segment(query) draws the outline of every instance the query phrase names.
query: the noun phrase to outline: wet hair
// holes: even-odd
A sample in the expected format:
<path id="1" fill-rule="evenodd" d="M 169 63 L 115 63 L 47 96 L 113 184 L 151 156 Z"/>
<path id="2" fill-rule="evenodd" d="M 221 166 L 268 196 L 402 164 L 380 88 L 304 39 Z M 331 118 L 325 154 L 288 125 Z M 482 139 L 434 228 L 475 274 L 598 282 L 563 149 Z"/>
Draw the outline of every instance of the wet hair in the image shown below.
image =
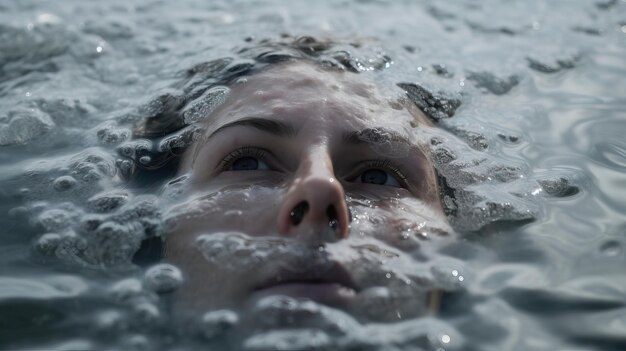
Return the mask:
<path id="1" fill-rule="evenodd" d="M 224 100 L 229 85 L 244 77 L 253 75 L 275 64 L 292 61 L 306 61 L 332 71 L 343 71 L 353 73 L 383 69 L 391 63 L 391 59 L 385 55 L 379 55 L 377 59 L 365 62 L 350 54 L 349 47 L 356 48 L 361 45 L 355 42 L 343 44 L 306 36 L 294 38 L 284 35 L 281 40 L 264 40 L 254 43 L 250 39 L 247 46 L 236 51 L 235 57 L 225 57 L 197 64 L 180 73 L 180 80 L 168 89 L 159 93 L 138 109 L 138 120 L 133 130 L 133 140 L 120 146 L 118 152 L 122 158 L 118 163 L 119 174 L 125 179 L 144 186 L 168 178 L 176 173 L 181 156 L 188 147 L 200 138 L 204 129 L 202 121 Z"/>
<path id="2" fill-rule="evenodd" d="M 350 53 L 350 48 L 357 48 L 361 46 L 359 42 L 341 43 L 304 36 L 295 38 L 284 36 L 280 41 L 264 40 L 254 43 L 250 39 L 247 46 L 236 51 L 235 57 L 225 57 L 197 64 L 181 73 L 179 80 L 168 89 L 159 93 L 138 109 L 138 121 L 133 128 L 133 139 L 117 148 L 121 158 L 118 162 L 119 175 L 140 187 L 144 187 L 170 179 L 177 173 L 182 154 L 203 135 L 206 119 L 216 107 L 224 101 L 229 86 L 241 79 L 258 73 L 276 64 L 294 61 L 305 61 L 331 71 L 338 71 L 356 74 L 365 71 L 381 70 L 389 66 L 392 61 L 390 57 L 383 54 L 377 55 L 376 59 L 361 60 Z M 134 263 L 144 266 L 157 262 L 162 258 L 163 244 L 161 237 L 151 237 L 142 241 L 141 246 L 133 258 Z M 419 114 L 423 109 L 410 98 L 400 101 L 415 118 L 425 122 Z M 444 178 L 437 174 L 440 198 L 453 196 L 453 190 L 447 186 Z"/>

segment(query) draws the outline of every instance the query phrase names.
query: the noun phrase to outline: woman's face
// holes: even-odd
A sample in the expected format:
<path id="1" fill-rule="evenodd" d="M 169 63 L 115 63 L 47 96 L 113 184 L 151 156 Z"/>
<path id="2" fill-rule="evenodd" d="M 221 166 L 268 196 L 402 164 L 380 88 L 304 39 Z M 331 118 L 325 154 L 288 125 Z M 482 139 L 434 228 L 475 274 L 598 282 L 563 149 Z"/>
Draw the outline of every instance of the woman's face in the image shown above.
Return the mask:
<path id="1" fill-rule="evenodd" d="M 228 99 L 211 115 L 204 138 L 184 154 L 180 174 L 188 176 L 167 215 L 173 229 L 166 239 L 165 260 L 180 267 L 186 282 L 176 293 L 176 303 L 197 310 L 253 306 L 266 297 L 277 295 L 306 299 L 345 310 L 360 309 L 364 298 L 374 290 L 414 284 L 411 288 L 426 292 L 433 287 L 416 287 L 418 279 L 394 270 L 407 260 L 423 261 L 431 244 L 450 232 L 439 202 L 434 169 L 422 150 L 419 131 L 428 127 L 425 119 L 398 107 L 392 108 L 373 86 L 354 74 L 327 71 L 306 62 L 278 65 L 233 84 Z M 419 307 L 414 301 L 409 304 L 416 314 Z"/>

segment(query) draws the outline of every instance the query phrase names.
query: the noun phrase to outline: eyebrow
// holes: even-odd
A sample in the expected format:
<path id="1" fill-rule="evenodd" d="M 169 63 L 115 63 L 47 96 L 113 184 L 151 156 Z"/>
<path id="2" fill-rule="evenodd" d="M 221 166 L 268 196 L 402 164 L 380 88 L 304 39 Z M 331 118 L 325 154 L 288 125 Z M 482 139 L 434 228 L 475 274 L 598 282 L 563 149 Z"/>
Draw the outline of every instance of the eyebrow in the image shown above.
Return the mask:
<path id="1" fill-rule="evenodd" d="M 412 145 L 409 139 L 392 130 L 380 127 L 368 128 L 358 131 L 348 131 L 343 134 L 343 140 L 344 144 L 359 145 L 368 145 L 379 144 L 396 143 Z M 241 126 L 248 126 L 274 135 L 280 137 L 297 137 L 298 131 L 292 125 L 281 121 L 260 117 L 249 117 L 228 123 L 218 128 L 209 135 L 206 140 L 210 139 L 216 134 L 226 129 Z"/>
<path id="2" fill-rule="evenodd" d="M 292 125 L 279 121 L 257 117 L 248 117 L 223 125 L 211 133 L 207 139 L 211 138 L 216 134 L 226 129 L 239 126 L 247 126 L 281 137 L 295 137 L 297 133 L 296 129 Z"/>

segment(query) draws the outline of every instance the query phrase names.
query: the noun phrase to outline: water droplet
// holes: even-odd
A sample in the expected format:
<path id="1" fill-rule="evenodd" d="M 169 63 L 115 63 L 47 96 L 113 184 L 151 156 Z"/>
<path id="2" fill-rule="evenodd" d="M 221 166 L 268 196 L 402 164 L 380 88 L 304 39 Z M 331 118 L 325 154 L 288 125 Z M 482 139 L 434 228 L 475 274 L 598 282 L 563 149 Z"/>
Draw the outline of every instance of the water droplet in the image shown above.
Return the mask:
<path id="1" fill-rule="evenodd" d="M 25 95 L 26 97 L 30 97 L 31 95 L 31 93 L 30 92 L 26 92 Z"/>
<path id="2" fill-rule="evenodd" d="M 182 284 L 183 280 L 182 274 L 178 268 L 169 264 L 158 264 L 147 270 L 144 276 L 144 284 L 150 289 L 158 293 L 170 292 L 177 289 Z"/>
<path id="3" fill-rule="evenodd" d="M 390 279 L 392 277 L 391 273 L 386 273 L 385 277 L 386 275 L 386 278 Z"/>
<path id="4" fill-rule="evenodd" d="M 621 243 L 615 240 L 609 240 L 601 245 L 600 248 L 601 253 L 607 256 L 615 256 L 621 253 L 622 251 L 622 247 Z"/>
<path id="5" fill-rule="evenodd" d="M 96 48 L 96 52 L 99 53 L 101 53 L 103 49 L 101 46 L 97 46 Z"/>
<path id="6" fill-rule="evenodd" d="M 445 334 L 443 336 L 442 334 L 441 340 L 443 343 L 448 344 L 451 340 L 450 336 Z"/>

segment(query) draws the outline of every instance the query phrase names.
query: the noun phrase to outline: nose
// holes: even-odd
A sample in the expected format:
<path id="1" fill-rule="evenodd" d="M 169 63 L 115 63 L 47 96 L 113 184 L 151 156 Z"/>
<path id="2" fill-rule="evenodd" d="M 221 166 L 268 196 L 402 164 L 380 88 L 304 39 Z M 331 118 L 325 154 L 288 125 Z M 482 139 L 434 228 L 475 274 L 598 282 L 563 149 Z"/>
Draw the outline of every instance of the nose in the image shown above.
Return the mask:
<path id="1" fill-rule="evenodd" d="M 302 161 L 291 184 L 284 197 L 278 217 L 278 229 L 280 234 L 300 236 L 305 236 L 316 241 L 331 242 L 346 238 L 348 234 L 349 213 L 345 199 L 345 194 L 341 183 L 335 178 L 330 158 L 325 151 L 317 151 L 310 154 Z"/>

